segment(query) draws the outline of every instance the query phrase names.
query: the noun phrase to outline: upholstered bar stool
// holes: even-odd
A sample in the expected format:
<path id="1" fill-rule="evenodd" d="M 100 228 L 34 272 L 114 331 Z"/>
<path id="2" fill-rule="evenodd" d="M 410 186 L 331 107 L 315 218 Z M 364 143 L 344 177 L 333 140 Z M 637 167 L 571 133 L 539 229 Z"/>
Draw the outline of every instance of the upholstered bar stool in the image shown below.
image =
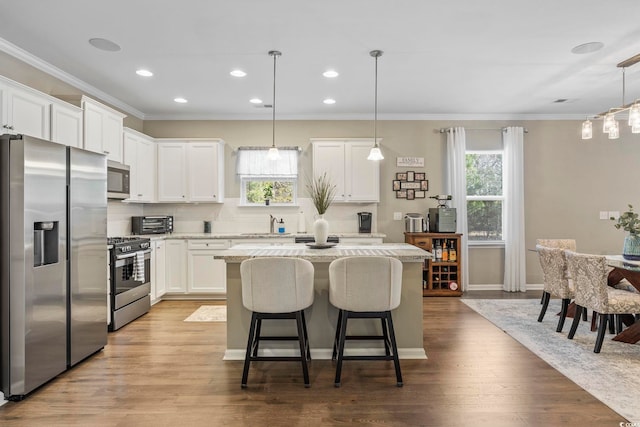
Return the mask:
<path id="1" fill-rule="evenodd" d="M 335 379 L 335 386 L 339 387 L 341 383 L 341 376 L 342 364 L 344 360 L 393 360 L 398 388 L 403 385 L 391 313 L 400 303 L 402 279 L 402 264 L 398 259 L 387 257 L 348 257 L 335 260 L 329 265 L 329 297 L 331 304 L 338 308 L 339 312 L 333 358 L 337 360 Z M 344 356 L 345 344 L 346 340 L 382 340 L 384 344 L 385 355 L 374 355 Z M 382 335 L 346 335 L 348 320 L 353 318 L 377 318 L 381 320 Z"/>
<path id="2" fill-rule="evenodd" d="M 314 298 L 314 268 L 311 262 L 302 259 L 281 257 L 270 257 L 249 259 L 242 262 L 240 268 L 242 287 L 242 298 L 244 307 L 251 311 L 252 315 L 248 338 L 241 386 L 246 389 L 250 363 L 254 361 L 301 361 L 305 387 L 310 387 L 308 368 L 308 362 L 310 354 L 304 309 L 312 305 Z M 259 341 L 290 341 L 291 339 L 299 342 L 300 356 L 258 356 Z M 268 319 L 295 319 L 297 328 L 297 336 L 261 336 L 262 321 Z"/>

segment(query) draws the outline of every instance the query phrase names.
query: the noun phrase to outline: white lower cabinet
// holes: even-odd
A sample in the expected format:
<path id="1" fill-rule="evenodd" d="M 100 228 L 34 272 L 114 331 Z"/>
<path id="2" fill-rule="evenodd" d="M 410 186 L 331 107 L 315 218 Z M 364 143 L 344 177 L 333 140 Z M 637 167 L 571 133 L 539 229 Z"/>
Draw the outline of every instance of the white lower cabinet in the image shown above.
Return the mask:
<path id="1" fill-rule="evenodd" d="M 152 301 L 158 301 L 166 292 L 166 243 L 164 240 L 152 241 L 151 278 L 151 297 Z"/>
<path id="2" fill-rule="evenodd" d="M 176 240 L 170 239 L 165 241 L 165 254 L 166 258 L 165 267 L 166 289 L 167 293 L 185 293 L 187 289 L 187 283 L 186 240 Z"/>
<path id="3" fill-rule="evenodd" d="M 188 253 L 187 257 L 188 268 L 187 293 L 207 293 L 226 294 L 226 264 L 224 260 L 214 259 L 214 256 L 219 254 L 230 247 L 229 241 L 225 240 L 189 240 L 188 245 Z"/>

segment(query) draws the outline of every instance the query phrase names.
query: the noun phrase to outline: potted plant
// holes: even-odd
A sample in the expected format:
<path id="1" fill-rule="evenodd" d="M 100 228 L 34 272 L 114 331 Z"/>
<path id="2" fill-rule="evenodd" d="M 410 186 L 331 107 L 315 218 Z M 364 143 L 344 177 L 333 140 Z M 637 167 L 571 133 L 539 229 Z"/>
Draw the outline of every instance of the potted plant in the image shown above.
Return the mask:
<path id="1" fill-rule="evenodd" d="M 623 250 L 623 256 L 625 259 L 636 260 L 640 260 L 640 221 L 638 213 L 634 212 L 632 205 L 628 205 L 629 210 L 624 212 L 617 218 L 611 217 L 610 219 L 617 222 L 613 225 L 617 229 L 621 229 L 621 228 L 629 233 L 625 238 Z"/>
<path id="2" fill-rule="evenodd" d="M 333 201 L 336 187 L 331 181 L 326 172 L 321 175 L 308 180 L 307 187 L 310 196 L 319 216 L 314 223 L 313 227 L 315 242 L 318 245 L 326 245 L 328 236 L 328 222 L 324 219 L 324 215 Z"/>
<path id="3" fill-rule="evenodd" d="M 265 206 L 270 204 L 270 200 L 273 196 L 273 184 L 271 183 L 266 183 L 263 189 L 263 194 L 265 202 Z"/>

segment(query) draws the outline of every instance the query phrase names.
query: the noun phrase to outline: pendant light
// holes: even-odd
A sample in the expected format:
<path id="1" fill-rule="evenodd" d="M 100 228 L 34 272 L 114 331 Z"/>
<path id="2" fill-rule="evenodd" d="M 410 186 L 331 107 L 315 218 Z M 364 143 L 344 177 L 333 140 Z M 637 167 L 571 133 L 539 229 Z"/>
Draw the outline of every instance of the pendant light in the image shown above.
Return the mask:
<path id="1" fill-rule="evenodd" d="M 276 62 L 278 57 L 282 55 L 280 51 L 273 50 L 268 52 L 269 55 L 273 57 L 273 90 L 272 113 L 272 145 L 267 154 L 267 158 L 270 160 L 276 160 L 280 158 L 280 155 L 277 148 L 275 144 L 275 124 L 276 102 Z"/>
<path id="2" fill-rule="evenodd" d="M 369 52 L 369 55 L 375 58 L 375 79 L 374 112 L 374 145 L 371 149 L 367 160 L 378 161 L 383 160 L 384 158 L 378 144 L 377 137 L 377 90 L 378 58 L 383 55 L 383 51 L 378 50 L 374 50 Z"/>

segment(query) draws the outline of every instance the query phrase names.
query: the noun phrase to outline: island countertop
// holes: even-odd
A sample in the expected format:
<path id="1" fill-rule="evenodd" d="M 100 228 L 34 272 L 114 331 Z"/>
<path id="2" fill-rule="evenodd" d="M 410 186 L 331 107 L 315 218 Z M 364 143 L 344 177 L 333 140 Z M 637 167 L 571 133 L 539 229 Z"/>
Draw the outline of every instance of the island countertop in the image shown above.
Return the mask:
<path id="1" fill-rule="evenodd" d="M 387 256 L 396 258 L 403 262 L 422 262 L 433 257 L 431 253 L 412 245 L 404 243 L 387 243 L 372 245 L 358 245 L 338 244 L 330 248 L 314 249 L 303 243 L 297 244 L 276 245 L 264 244 L 242 244 L 236 245 L 218 255 L 214 255 L 214 259 L 222 259 L 229 263 L 239 263 L 247 259 L 259 257 L 293 257 L 306 259 L 312 262 L 330 262 L 339 258 L 351 256 Z"/>

